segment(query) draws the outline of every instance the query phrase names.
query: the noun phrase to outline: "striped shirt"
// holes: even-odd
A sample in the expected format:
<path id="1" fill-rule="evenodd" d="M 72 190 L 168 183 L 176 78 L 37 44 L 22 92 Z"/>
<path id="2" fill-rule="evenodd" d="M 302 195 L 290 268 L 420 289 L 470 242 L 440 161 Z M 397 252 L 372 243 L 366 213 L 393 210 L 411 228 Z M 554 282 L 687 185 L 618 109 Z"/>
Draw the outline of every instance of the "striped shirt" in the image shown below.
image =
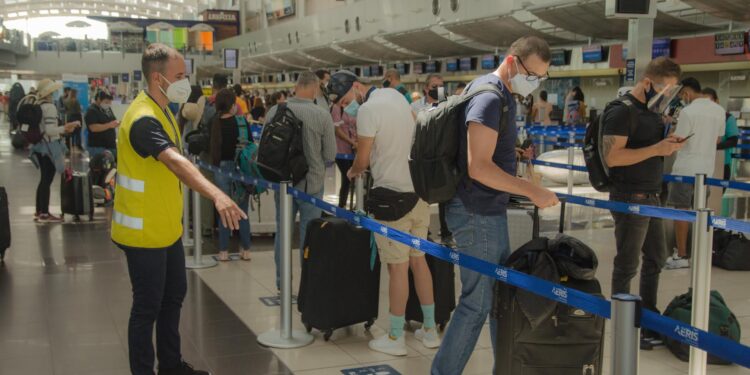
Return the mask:
<path id="1" fill-rule="evenodd" d="M 309 169 L 305 179 L 295 186 L 298 190 L 306 189 L 307 193 L 315 194 L 323 191 L 324 185 L 326 164 L 334 162 L 336 154 L 336 144 L 334 127 L 330 113 L 324 110 L 309 99 L 289 98 L 285 104 L 303 124 L 303 149 Z M 266 125 L 270 123 L 275 115 L 278 106 L 271 107 L 266 116 Z"/>

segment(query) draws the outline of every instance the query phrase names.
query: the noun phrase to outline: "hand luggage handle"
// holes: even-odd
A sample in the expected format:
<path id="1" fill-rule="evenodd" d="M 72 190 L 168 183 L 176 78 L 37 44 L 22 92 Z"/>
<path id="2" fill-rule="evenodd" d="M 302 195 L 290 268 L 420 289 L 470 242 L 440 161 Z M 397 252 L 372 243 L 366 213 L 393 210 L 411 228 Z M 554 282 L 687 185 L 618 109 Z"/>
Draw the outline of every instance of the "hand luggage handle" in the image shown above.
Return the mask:
<path id="1" fill-rule="evenodd" d="M 540 223 L 539 206 L 534 205 L 533 215 L 532 220 L 533 220 L 532 229 L 532 238 L 538 238 L 540 234 Z M 564 233 L 564 227 L 566 204 L 566 199 L 560 197 L 560 214 L 558 230 L 560 234 Z"/>

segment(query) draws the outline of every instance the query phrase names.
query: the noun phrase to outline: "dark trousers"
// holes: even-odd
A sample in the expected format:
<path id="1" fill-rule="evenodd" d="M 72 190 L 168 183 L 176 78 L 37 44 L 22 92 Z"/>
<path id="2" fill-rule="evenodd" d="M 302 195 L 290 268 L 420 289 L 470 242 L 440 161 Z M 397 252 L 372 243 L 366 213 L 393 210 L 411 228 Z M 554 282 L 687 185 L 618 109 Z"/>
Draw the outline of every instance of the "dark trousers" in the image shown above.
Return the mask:
<path id="1" fill-rule="evenodd" d="M 55 165 L 49 156 L 37 153 L 35 154 L 39 163 L 39 167 L 41 175 L 40 181 L 37 188 L 36 195 L 36 214 L 49 214 L 49 209 L 50 193 L 51 185 L 54 179 L 56 172 Z"/>
<path id="2" fill-rule="evenodd" d="M 133 295 L 133 303 L 129 320 L 128 333 L 129 358 L 132 375 L 153 375 L 155 354 L 152 340 L 154 325 L 156 323 L 156 355 L 158 356 L 159 368 L 164 369 L 175 368 L 181 365 L 182 361 L 179 330 L 180 312 L 187 288 L 183 243 L 179 240 L 167 249 L 151 249 L 123 248 L 126 254 Z"/>
<path id="3" fill-rule="evenodd" d="M 341 185 L 339 193 L 339 198 L 338 207 L 343 208 L 345 207 L 349 194 L 350 194 L 351 182 L 347 176 L 347 171 L 351 168 L 353 164 L 353 160 L 347 160 L 337 159 L 336 164 L 341 174 Z"/>
<path id="4" fill-rule="evenodd" d="M 648 217 L 632 214 L 626 214 L 612 211 L 615 223 L 615 231 L 617 254 L 614 260 L 614 269 L 612 277 L 612 294 L 623 293 L 630 293 L 630 282 L 637 273 L 639 264 L 642 258 L 640 281 L 640 294 L 645 308 L 657 311 L 657 297 L 660 273 L 666 261 L 668 255 L 666 246 L 665 229 L 662 219 Z M 611 193 L 609 200 L 644 205 L 660 206 L 660 200 L 658 194 L 629 194 Z"/>
<path id="5" fill-rule="evenodd" d="M 440 234 L 441 238 L 443 237 L 447 237 L 452 236 L 452 234 L 448 228 L 448 227 L 445 216 L 446 215 L 445 208 L 445 203 L 439 203 L 439 212 L 440 230 Z"/>

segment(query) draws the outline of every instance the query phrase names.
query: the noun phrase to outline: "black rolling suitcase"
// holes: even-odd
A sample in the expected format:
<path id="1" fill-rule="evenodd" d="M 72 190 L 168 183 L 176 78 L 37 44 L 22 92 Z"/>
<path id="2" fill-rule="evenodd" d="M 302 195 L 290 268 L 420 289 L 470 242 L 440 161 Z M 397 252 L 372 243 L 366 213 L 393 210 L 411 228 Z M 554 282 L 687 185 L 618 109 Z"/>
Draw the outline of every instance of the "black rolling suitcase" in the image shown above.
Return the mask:
<path id="1" fill-rule="evenodd" d="M 598 375 L 602 373 L 605 322 L 603 318 L 573 307 L 553 301 L 498 281 L 496 286 L 493 313 L 497 321 L 497 339 L 495 357 L 495 374 L 512 375 Z M 579 241 L 569 236 L 558 236 L 555 240 L 538 236 L 538 210 L 534 212 L 534 238 L 512 254 L 506 262 L 506 266 L 593 295 L 601 296 L 601 286 L 594 276 L 597 264 L 596 256 L 592 250 Z M 563 205 L 561 215 L 561 223 L 564 212 Z"/>
<path id="2" fill-rule="evenodd" d="M 94 206 L 91 181 L 88 172 L 78 172 L 66 170 L 61 179 L 61 188 L 60 192 L 61 200 L 61 207 L 63 216 L 67 214 L 73 215 L 77 218 L 82 215 L 88 215 L 90 221 L 93 220 Z"/>
<path id="3" fill-rule="evenodd" d="M 365 229 L 353 227 L 345 220 L 333 217 L 312 220 L 308 225 L 305 240 L 300 286 L 298 297 L 298 308 L 302 316 L 302 321 L 309 333 L 314 328 L 324 332 L 324 338 L 327 342 L 335 329 L 363 323 L 368 330 L 377 318 L 378 314 L 380 281 L 380 264 L 377 252 L 371 245 L 371 233 Z"/>
<path id="4" fill-rule="evenodd" d="M 11 243 L 10 221 L 9 212 L 9 205 L 8 196 L 6 191 L 4 187 L 0 187 L 0 262 L 3 262 L 6 250 L 10 247 Z"/>
<path id="5" fill-rule="evenodd" d="M 433 283 L 433 290 L 435 302 L 435 320 L 438 327 L 441 331 L 444 330 L 456 306 L 455 283 L 455 275 L 454 264 L 442 260 L 425 253 L 425 258 L 432 275 Z M 407 304 L 405 317 L 406 321 L 412 321 L 423 322 L 423 316 L 420 303 L 417 295 L 411 270 L 409 270 L 409 298 Z"/>

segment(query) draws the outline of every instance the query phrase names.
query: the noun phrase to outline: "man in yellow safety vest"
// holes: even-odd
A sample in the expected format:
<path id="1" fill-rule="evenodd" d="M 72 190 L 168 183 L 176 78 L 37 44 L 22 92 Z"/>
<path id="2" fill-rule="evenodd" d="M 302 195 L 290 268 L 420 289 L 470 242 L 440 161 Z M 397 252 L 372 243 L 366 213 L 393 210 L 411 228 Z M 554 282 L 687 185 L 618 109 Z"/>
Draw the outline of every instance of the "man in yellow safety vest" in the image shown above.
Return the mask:
<path id="1" fill-rule="evenodd" d="M 190 93 L 190 85 L 185 73 L 184 58 L 174 49 L 161 44 L 151 44 L 142 55 L 142 71 L 149 88 L 137 96 L 123 117 L 118 136 L 118 170 L 115 202 L 112 223 L 112 241 L 126 253 L 133 294 L 133 300 L 128 329 L 129 359 L 132 374 L 154 374 L 154 352 L 152 337 L 155 322 L 159 370 L 158 375 L 197 375 L 209 373 L 195 370 L 181 358 L 179 324 L 181 307 L 187 288 L 183 245 L 181 241 L 183 200 L 181 182 L 212 200 L 224 224 L 232 229 L 238 229 L 240 219 L 247 216 L 222 191 L 207 181 L 194 165 L 182 155 L 181 135 L 176 121 L 168 107 L 169 103 L 185 103 Z"/>

